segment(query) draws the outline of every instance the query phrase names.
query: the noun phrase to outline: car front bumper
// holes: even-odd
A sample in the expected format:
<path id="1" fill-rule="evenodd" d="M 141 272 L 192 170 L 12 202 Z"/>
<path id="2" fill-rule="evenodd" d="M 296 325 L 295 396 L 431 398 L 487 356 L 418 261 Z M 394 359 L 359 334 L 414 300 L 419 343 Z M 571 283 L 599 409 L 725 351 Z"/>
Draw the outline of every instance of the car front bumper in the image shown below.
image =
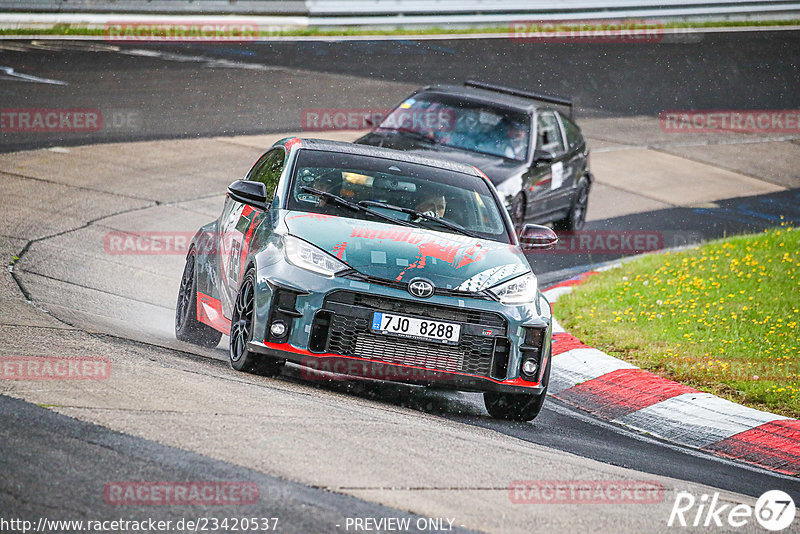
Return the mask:
<path id="1" fill-rule="evenodd" d="M 551 322 L 550 305 L 540 292 L 536 301 L 525 305 L 510 306 L 491 300 L 440 295 L 421 300 L 396 287 L 338 277 L 324 277 L 284 263 L 277 263 L 259 269 L 257 310 L 253 341 L 248 344 L 251 351 L 297 363 L 305 367 L 309 378 L 318 376 L 313 370 L 364 378 L 393 381 L 445 389 L 472 391 L 500 391 L 540 394 L 546 387 L 546 372 L 550 357 Z M 457 346 L 396 337 L 374 332 L 369 326 L 371 314 L 380 311 L 455 323 L 462 325 L 462 336 Z M 526 377 L 520 371 L 522 360 L 533 356 L 538 356 L 538 370 L 534 376 Z M 288 333 L 278 337 L 270 333 L 269 326 L 278 319 L 289 326 Z M 537 348 L 531 345 L 530 337 L 534 330 L 542 337 Z"/>

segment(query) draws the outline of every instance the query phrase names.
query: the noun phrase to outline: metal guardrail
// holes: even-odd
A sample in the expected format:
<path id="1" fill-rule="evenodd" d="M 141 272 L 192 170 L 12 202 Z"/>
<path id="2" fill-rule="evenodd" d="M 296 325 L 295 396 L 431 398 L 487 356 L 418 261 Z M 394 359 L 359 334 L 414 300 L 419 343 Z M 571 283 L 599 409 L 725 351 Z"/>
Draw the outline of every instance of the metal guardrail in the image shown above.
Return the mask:
<path id="1" fill-rule="evenodd" d="M 405 15 L 424 14 L 524 14 L 586 12 L 611 12 L 637 10 L 710 8 L 731 8 L 743 11 L 749 9 L 756 11 L 766 8 L 770 9 L 798 3 L 790 0 L 542 0 L 505 0 L 501 2 L 492 0 L 307 0 L 306 4 L 310 15 L 380 15 L 401 14 Z"/>
<path id="2" fill-rule="evenodd" d="M 276 0 L 0 0 L 0 12 L 66 13 L 109 13 L 193 15 L 212 14 L 264 14 L 287 15 L 307 15 L 308 11 L 305 0 L 280 1 Z"/>
<path id="3" fill-rule="evenodd" d="M 505 0 L 501 2 L 494 0 L 246 0 L 0 0 L 0 14 L 57 14 L 205 15 L 301 16 L 309 26 L 386 25 L 462 24 L 466 25 L 500 23 L 522 20 L 557 20 L 720 16 L 761 17 L 787 14 L 800 16 L 800 1 L 796 0 Z"/>

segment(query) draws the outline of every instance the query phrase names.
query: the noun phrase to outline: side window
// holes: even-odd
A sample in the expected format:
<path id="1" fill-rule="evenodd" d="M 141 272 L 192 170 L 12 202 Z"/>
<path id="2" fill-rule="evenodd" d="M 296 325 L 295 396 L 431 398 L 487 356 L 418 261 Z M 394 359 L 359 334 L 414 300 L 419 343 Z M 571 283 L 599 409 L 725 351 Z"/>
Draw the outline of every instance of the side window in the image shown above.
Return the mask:
<path id="1" fill-rule="evenodd" d="M 256 164 L 247 176 L 247 180 L 260 182 L 266 185 L 268 199 L 273 196 L 282 172 L 285 157 L 283 148 L 277 148 L 263 156 Z"/>
<path id="2" fill-rule="evenodd" d="M 536 149 L 540 150 L 544 150 L 556 155 L 561 154 L 565 151 L 565 146 L 558 120 L 553 112 L 541 112 L 537 118 L 537 140 Z"/>
<path id="3" fill-rule="evenodd" d="M 579 147 L 583 142 L 583 137 L 579 128 L 576 124 L 563 115 L 560 115 L 564 128 L 566 134 L 567 142 L 570 151 L 571 151 Z"/>

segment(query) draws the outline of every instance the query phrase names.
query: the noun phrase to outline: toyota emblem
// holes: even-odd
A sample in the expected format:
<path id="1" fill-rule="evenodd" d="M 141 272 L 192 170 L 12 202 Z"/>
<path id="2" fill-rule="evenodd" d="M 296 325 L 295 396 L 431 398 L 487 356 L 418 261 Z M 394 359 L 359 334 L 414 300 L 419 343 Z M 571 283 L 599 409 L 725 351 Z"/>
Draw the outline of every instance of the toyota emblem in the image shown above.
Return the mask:
<path id="1" fill-rule="evenodd" d="M 426 279 L 420 278 L 415 278 L 410 281 L 408 285 L 408 292 L 413 296 L 420 298 L 428 298 L 434 294 L 434 287 L 433 283 Z"/>

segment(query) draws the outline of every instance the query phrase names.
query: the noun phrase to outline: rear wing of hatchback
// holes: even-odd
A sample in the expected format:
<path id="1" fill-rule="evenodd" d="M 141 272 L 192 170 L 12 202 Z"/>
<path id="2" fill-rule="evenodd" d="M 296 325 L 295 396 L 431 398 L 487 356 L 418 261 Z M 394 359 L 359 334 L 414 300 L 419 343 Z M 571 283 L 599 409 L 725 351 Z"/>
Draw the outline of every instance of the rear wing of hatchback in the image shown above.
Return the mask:
<path id="1" fill-rule="evenodd" d="M 466 86 L 496 92 L 543 102 L 564 106 L 568 108 L 570 118 L 573 118 L 573 100 L 560 97 L 525 91 L 513 88 L 491 84 L 473 80 L 466 80 L 463 85 Z"/>

